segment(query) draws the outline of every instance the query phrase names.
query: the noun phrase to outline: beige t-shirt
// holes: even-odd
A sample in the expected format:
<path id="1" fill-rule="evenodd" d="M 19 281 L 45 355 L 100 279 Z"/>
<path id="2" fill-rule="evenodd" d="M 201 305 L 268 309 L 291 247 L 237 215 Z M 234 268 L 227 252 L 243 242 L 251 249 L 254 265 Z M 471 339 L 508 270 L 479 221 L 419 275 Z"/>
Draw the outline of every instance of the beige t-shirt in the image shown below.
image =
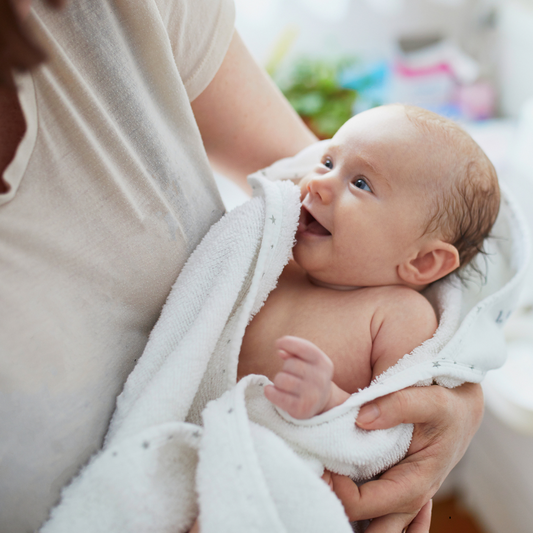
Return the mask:
<path id="1" fill-rule="evenodd" d="M 118 393 L 141 353 L 173 283 L 192 249 L 224 211 L 189 103 L 209 84 L 225 56 L 233 32 L 234 10 L 231 0 L 71 0 L 66 10 L 58 13 L 36 2 L 29 20 L 40 42 L 44 43 L 51 60 L 31 75 L 19 76 L 20 96 L 28 130 L 3 178 L 12 188 L 0 197 L 0 532 L 15 533 L 33 531 L 46 519 L 50 507 L 57 502 L 60 489 L 101 445 Z"/>

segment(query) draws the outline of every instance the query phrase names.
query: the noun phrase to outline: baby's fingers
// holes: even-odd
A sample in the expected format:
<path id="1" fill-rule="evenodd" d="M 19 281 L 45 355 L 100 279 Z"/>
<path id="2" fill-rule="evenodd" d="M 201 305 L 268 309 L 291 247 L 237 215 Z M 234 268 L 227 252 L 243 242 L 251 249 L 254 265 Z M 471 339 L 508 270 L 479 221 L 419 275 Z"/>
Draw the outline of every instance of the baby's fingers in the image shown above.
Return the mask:
<path id="1" fill-rule="evenodd" d="M 306 410 L 305 403 L 301 401 L 300 397 L 285 391 L 279 389 L 272 385 L 268 385 L 264 387 L 264 392 L 265 396 L 268 400 L 279 408 L 285 411 L 294 418 L 301 419 L 307 418 L 309 416 Z"/>
<path id="2" fill-rule="evenodd" d="M 300 396 L 303 391 L 303 382 L 301 378 L 297 375 L 291 373 L 287 373 L 284 369 L 284 371 L 279 373 L 275 376 L 273 381 L 275 388 L 281 391 L 289 393 L 298 396 Z"/>
<path id="3" fill-rule="evenodd" d="M 311 364 L 296 357 L 289 356 L 284 362 L 281 373 L 291 375 L 301 380 L 314 381 L 313 376 L 319 371 L 316 366 L 311 365 Z"/>
<path id="4" fill-rule="evenodd" d="M 321 364 L 333 366 L 328 356 L 313 343 L 305 339 L 293 336 L 285 336 L 280 338 L 276 341 L 275 346 L 279 351 L 284 351 L 310 364 Z"/>

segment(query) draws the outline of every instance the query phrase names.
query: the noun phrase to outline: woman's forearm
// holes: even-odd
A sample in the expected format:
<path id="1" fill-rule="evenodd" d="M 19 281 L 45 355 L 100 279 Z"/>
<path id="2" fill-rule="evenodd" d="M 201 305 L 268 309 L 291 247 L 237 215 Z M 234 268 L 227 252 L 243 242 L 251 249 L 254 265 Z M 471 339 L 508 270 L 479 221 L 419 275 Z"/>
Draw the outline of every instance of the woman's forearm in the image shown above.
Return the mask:
<path id="1" fill-rule="evenodd" d="M 293 155 L 317 140 L 313 133 L 306 126 L 264 70 L 257 64 L 235 31 L 227 53 L 219 70 L 207 88 L 191 103 L 209 159 L 216 169 L 246 188 L 246 176 L 257 170 L 268 166 L 279 159 Z"/>

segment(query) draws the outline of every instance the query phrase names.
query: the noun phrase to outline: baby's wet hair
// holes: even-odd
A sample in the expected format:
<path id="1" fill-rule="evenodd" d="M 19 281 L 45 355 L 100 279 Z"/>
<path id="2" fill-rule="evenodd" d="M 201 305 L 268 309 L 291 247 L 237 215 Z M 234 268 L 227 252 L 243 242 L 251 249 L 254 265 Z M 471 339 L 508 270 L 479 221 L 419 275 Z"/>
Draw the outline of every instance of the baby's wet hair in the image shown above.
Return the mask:
<path id="1" fill-rule="evenodd" d="M 436 149 L 447 151 L 437 164 L 438 186 L 428 191 L 432 199 L 424 234 L 436 233 L 456 248 L 459 254 L 460 266 L 459 275 L 477 254 L 484 253 L 483 248 L 484 241 L 488 238 L 498 215 L 500 203 L 500 193 L 496 171 L 490 160 L 476 142 L 455 122 L 432 112 L 412 106 L 403 106 L 408 118 L 426 137 L 434 139 Z M 477 270 L 476 266 L 472 264 L 472 269 Z"/>

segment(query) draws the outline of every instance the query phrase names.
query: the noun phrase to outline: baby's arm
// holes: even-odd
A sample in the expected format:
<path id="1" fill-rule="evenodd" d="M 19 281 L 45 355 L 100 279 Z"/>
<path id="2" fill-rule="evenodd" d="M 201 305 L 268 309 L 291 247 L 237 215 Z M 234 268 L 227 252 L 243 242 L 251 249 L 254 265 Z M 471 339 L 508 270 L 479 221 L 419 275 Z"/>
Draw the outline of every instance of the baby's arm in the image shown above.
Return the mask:
<path id="1" fill-rule="evenodd" d="M 304 339 L 292 336 L 284 336 L 276 341 L 276 347 L 280 356 L 285 362 L 281 372 L 274 377 L 274 385 L 265 386 L 265 396 L 275 405 L 298 419 L 310 418 L 343 403 L 351 396 L 332 382 L 333 364 L 329 357 L 313 343 Z M 420 293 L 405 287 L 393 287 L 388 295 L 386 305 L 380 305 L 371 323 L 372 347 L 371 363 L 373 379 L 393 365 L 400 359 L 433 335 L 438 325 L 435 313 L 430 303 Z"/>
<path id="2" fill-rule="evenodd" d="M 282 370 L 274 377 L 274 385 L 265 386 L 265 395 L 273 404 L 289 413 L 293 417 L 299 419 L 307 419 L 326 411 L 344 402 L 350 395 L 332 382 L 333 370 L 333 364 L 329 357 L 313 343 L 302 338 L 291 336 L 284 336 L 277 340 L 275 345 L 281 358 L 285 361 Z"/>
<path id="3" fill-rule="evenodd" d="M 373 379 L 398 362 L 404 355 L 408 354 L 425 341 L 432 337 L 438 326 L 436 314 L 428 300 L 418 292 L 405 288 L 398 288 L 391 291 L 390 298 L 386 306 L 381 306 L 372 321 L 372 354 L 371 359 Z"/>

